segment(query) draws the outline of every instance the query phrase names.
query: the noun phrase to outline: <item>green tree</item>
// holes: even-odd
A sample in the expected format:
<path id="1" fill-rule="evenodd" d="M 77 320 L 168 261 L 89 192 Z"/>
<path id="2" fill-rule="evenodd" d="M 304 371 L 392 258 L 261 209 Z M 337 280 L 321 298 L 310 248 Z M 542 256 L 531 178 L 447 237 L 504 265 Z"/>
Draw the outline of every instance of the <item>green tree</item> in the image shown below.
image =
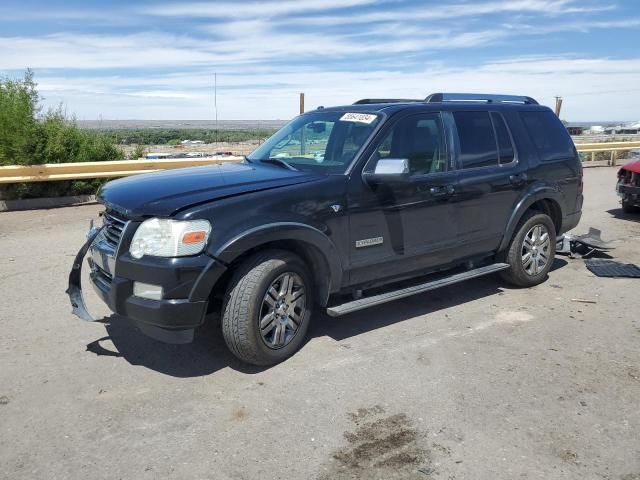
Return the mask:
<path id="1" fill-rule="evenodd" d="M 8 78 L 0 79 L 0 165 L 15 164 L 25 164 L 29 163 L 33 138 L 37 129 L 36 117 L 39 111 L 39 98 L 32 70 L 27 70 L 23 79 L 13 80 Z"/>
<path id="2" fill-rule="evenodd" d="M 0 78 L 0 165 L 20 165 L 117 160 L 124 158 L 124 152 L 112 142 L 111 137 L 101 133 L 85 131 L 77 127 L 75 118 L 66 116 L 63 105 L 41 112 L 40 99 L 32 70 L 27 70 L 21 79 Z M 9 198 L 20 198 L 40 196 L 51 196 L 82 193 L 93 193 L 101 181 L 96 180 L 78 181 L 69 182 L 52 182 L 32 184 L 12 184 L 3 188 L 3 194 Z"/>

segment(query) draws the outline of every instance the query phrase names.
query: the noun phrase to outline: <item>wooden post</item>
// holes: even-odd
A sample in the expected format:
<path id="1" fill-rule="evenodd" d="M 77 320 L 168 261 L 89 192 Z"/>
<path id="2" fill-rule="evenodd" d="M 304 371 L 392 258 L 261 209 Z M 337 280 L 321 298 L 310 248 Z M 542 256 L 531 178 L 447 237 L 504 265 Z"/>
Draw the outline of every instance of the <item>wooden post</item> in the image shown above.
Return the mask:
<path id="1" fill-rule="evenodd" d="M 305 109 L 305 94 L 301 92 L 299 95 L 299 113 L 302 114 L 304 113 Z"/>
<path id="2" fill-rule="evenodd" d="M 562 97 L 558 96 L 555 97 L 556 102 L 555 107 L 555 112 L 558 117 L 560 117 L 560 114 L 563 100 Z"/>

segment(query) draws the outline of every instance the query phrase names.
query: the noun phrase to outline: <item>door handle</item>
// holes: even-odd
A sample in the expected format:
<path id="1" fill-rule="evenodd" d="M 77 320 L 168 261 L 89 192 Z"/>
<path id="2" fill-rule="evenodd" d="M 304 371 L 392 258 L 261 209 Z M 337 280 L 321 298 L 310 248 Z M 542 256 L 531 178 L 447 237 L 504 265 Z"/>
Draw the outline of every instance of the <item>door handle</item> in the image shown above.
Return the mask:
<path id="1" fill-rule="evenodd" d="M 454 194 L 455 193 L 455 189 L 454 185 L 449 184 L 451 185 L 439 186 L 435 186 L 430 188 L 429 191 L 432 196 L 437 197 L 450 196 Z"/>
<path id="2" fill-rule="evenodd" d="M 514 174 L 509 176 L 509 179 L 512 184 L 516 185 L 520 185 L 525 184 L 528 178 L 526 173 L 522 173 L 520 174 Z"/>

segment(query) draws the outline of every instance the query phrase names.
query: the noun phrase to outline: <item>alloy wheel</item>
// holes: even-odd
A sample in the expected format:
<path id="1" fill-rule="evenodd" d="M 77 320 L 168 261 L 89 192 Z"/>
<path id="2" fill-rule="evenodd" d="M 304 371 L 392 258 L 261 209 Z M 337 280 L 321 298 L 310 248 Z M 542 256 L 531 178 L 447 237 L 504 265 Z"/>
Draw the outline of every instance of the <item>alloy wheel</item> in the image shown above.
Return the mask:
<path id="1" fill-rule="evenodd" d="M 536 224 L 525 235 L 522 247 L 522 265 L 526 273 L 531 276 L 535 276 L 542 272 L 548 263 L 550 258 L 550 250 L 551 246 L 549 233 L 546 226 L 541 224 Z"/>
<path id="2" fill-rule="evenodd" d="M 304 318 L 306 299 L 305 285 L 300 275 L 292 272 L 286 272 L 275 279 L 267 290 L 263 300 L 260 313 L 259 326 L 262 339 L 267 346 L 272 349 L 279 349 L 289 344 L 296 334 Z"/>

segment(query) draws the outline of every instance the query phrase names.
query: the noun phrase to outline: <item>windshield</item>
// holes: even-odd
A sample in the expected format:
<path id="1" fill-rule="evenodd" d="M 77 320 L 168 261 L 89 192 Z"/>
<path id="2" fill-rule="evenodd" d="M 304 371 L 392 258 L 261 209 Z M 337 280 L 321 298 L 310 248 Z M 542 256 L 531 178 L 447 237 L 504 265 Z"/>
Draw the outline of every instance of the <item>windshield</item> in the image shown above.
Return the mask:
<path id="1" fill-rule="evenodd" d="M 354 157 L 370 136 L 380 120 L 380 115 L 369 113 L 355 113 L 331 111 L 318 111 L 305 114 L 296 118 L 277 132 L 246 158 L 251 161 L 262 161 L 267 162 L 278 159 L 298 170 L 322 173 L 344 173 Z"/>

